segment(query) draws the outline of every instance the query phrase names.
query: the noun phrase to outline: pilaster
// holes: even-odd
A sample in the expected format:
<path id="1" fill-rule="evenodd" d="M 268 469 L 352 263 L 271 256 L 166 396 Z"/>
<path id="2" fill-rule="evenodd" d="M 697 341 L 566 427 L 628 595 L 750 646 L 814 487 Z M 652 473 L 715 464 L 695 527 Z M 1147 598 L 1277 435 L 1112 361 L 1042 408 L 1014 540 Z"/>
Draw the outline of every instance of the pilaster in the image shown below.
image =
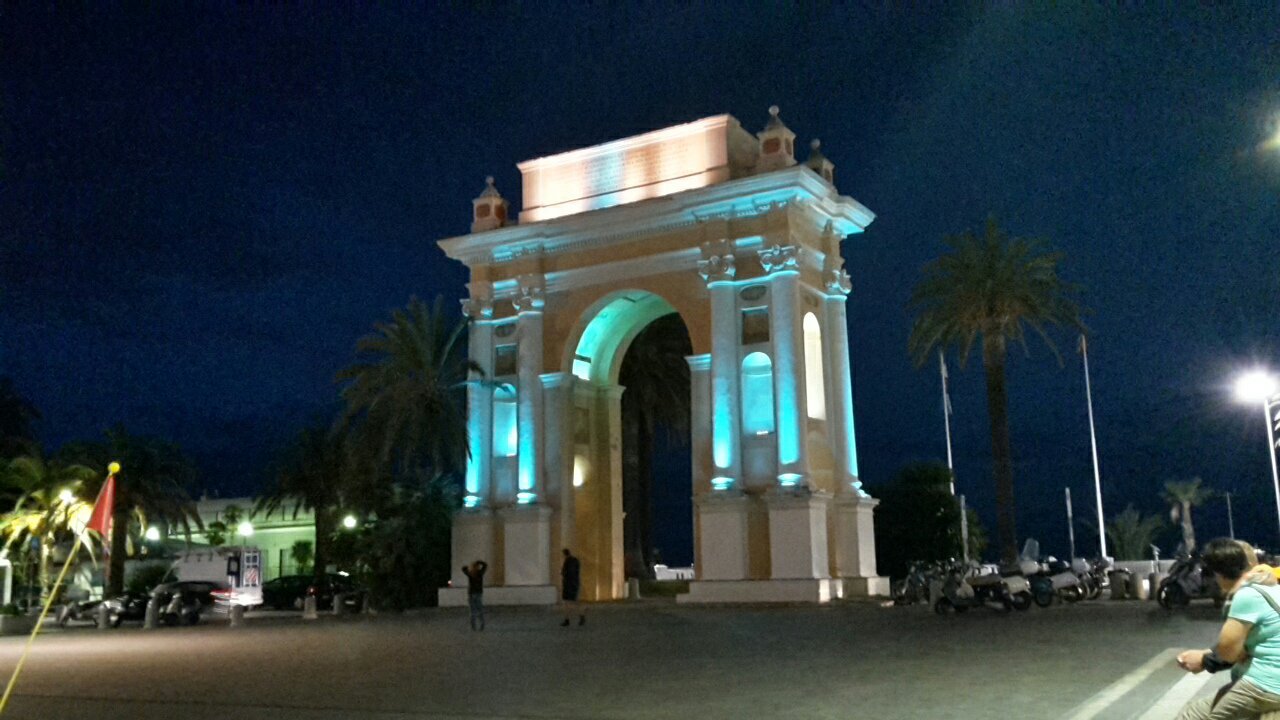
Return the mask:
<path id="1" fill-rule="evenodd" d="M 464 506 L 469 508 L 487 505 L 491 502 L 491 489 L 493 401 L 493 387 L 487 380 L 492 376 L 493 362 L 493 304 L 488 298 L 474 296 L 462 302 L 464 316 L 470 317 L 468 352 L 469 358 L 484 371 L 480 373 L 470 372 L 467 388 L 469 456 L 466 469 Z"/>
<path id="2" fill-rule="evenodd" d="M 519 293 L 514 301 L 518 316 L 519 343 L 518 348 L 518 471 L 517 503 L 528 504 L 536 502 L 541 488 L 542 406 L 542 391 L 540 378 L 543 361 L 543 321 L 544 291 L 543 278 L 539 275 L 526 275 L 519 278 Z"/>
<path id="3" fill-rule="evenodd" d="M 807 401 L 798 308 L 799 294 L 799 272 L 796 247 L 792 245 L 783 246 L 776 243 L 759 250 L 761 264 L 770 276 L 770 334 L 772 354 L 778 466 L 777 479 L 779 487 L 808 487 L 807 428 Z"/>
<path id="4" fill-rule="evenodd" d="M 736 273 L 732 242 L 720 240 L 701 245 L 703 259 L 698 262 L 699 272 L 707 284 L 710 297 L 712 321 L 711 356 L 711 414 L 713 474 L 711 481 L 714 491 L 734 490 L 742 479 L 741 456 L 741 409 L 739 372 L 738 368 L 741 340 L 735 288 L 733 281 Z"/>

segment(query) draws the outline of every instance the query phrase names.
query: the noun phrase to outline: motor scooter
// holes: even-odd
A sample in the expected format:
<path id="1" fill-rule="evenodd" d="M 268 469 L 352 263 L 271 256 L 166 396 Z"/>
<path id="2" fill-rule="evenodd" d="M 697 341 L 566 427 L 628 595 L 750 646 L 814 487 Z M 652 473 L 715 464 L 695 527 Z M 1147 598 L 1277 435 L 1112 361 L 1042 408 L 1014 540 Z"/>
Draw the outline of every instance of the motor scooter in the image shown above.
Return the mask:
<path id="1" fill-rule="evenodd" d="M 58 611 L 57 622 L 60 627 L 65 627 L 72 622 L 89 622 L 97 627 L 97 609 L 102 600 L 96 600 L 73 601 L 67 603 Z"/>
<path id="2" fill-rule="evenodd" d="M 1019 600 L 1015 601 L 1009 590 L 1009 585 L 1004 577 L 998 574 L 971 575 L 973 566 L 962 563 L 954 563 L 949 566 L 945 576 L 935 579 L 930 589 L 934 610 L 937 614 L 944 615 L 951 611 L 962 613 L 973 607 L 989 606 L 1007 613 L 1020 605 L 1023 610 L 1030 605 L 1030 595 L 1023 590 Z"/>
<path id="3" fill-rule="evenodd" d="M 1161 581 L 1157 591 L 1157 600 L 1161 607 L 1170 610 L 1176 607 L 1185 607 L 1194 599 L 1212 599 L 1216 607 L 1221 607 L 1225 602 L 1220 589 L 1212 574 L 1204 572 L 1198 555 L 1184 553 L 1180 554 L 1169 571 L 1168 576 Z"/>

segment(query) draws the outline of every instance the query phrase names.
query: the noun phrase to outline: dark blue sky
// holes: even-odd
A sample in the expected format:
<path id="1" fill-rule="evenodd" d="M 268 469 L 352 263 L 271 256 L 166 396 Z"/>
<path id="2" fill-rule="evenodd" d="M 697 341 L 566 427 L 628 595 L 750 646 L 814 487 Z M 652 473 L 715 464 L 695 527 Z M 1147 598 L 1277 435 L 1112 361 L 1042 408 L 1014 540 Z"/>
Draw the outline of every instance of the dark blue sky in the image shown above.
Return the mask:
<path id="1" fill-rule="evenodd" d="M 297 428 L 333 405 L 333 374 L 349 360 L 354 340 L 411 295 L 460 297 L 465 277 L 433 241 L 467 231 L 469 206 L 487 174 L 518 204 L 517 161 L 727 111 L 757 131 L 775 102 L 802 144 L 816 135 L 837 167 L 838 186 L 879 214 L 868 232 L 846 244 L 859 449 L 864 480 L 883 481 L 906 461 L 943 456 L 936 367 L 914 370 L 906 357 L 906 299 L 923 263 L 940 252 L 942 235 L 978 226 L 991 211 L 1014 233 L 1041 236 L 1068 254 L 1063 273 L 1086 288 L 1101 457 L 1109 514 L 1131 501 L 1154 511 L 1162 482 L 1194 475 L 1237 494 L 1237 528 L 1264 543 L 1277 538 L 1260 409 L 1233 406 L 1225 386 L 1233 371 L 1258 360 L 1280 366 L 1280 152 L 1260 148 L 1280 119 L 1280 12 L 1265 4 L 1134 11 L 1070 5 L 1050 10 L 950 6 L 910 10 L 742 5 L 539 9 L 486 2 L 477 9 L 410 11 L 364 8 L 319 13 L 294 6 L 1 11 L 0 366 L 45 413 L 40 432 L 50 445 L 95 435 L 113 422 L 175 439 L 199 460 L 207 486 L 229 493 L 251 492 L 265 461 Z M 1011 362 L 1012 422 L 1021 529 L 1062 552 L 1061 488 L 1070 485 L 1085 516 L 1092 480 L 1080 365 L 1063 337 L 1065 367 L 1038 346 Z M 983 378 L 976 365 L 953 375 L 959 486 L 994 524 Z M 1226 528 L 1220 503 L 1203 509 L 1202 533 Z"/>

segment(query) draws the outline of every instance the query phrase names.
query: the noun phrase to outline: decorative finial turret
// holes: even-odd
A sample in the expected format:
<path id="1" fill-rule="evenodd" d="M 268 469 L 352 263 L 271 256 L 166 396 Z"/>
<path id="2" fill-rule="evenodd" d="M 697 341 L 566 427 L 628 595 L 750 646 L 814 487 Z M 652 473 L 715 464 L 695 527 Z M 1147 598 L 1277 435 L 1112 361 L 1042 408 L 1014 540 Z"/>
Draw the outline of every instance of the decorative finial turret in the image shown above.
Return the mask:
<path id="1" fill-rule="evenodd" d="M 792 166 L 796 164 L 794 156 L 794 141 L 795 135 L 780 119 L 778 106 L 774 105 L 769 108 L 770 118 L 764 129 L 758 134 L 760 153 L 756 168 L 758 172 L 765 172 Z"/>
<path id="2" fill-rule="evenodd" d="M 503 227 L 507 224 L 508 211 L 508 205 L 497 190 L 492 176 L 487 176 L 485 188 L 479 196 L 473 200 L 473 221 L 471 227 L 471 232 L 476 233 Z"/>
<path id="3" fill-rule="evenodd" d="M 820 150 L 821 140 L 814 138 L 810 144 L 810 155 L 804 164 L 822 177 L 828 182 L 834 184 L 834 165 L 825 156 Z"/>

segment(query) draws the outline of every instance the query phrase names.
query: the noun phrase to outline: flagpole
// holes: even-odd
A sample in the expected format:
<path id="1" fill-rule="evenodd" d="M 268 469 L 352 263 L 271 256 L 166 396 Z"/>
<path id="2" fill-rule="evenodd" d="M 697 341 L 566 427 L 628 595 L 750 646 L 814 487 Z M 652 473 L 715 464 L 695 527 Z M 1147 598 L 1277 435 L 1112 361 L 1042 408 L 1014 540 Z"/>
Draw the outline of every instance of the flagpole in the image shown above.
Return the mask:
<path id="1" fill-rule="evenodd" d="M 947 456 L 947 465 L 950 472 L 950 489 L 952 496 L 956 494 L 950 426 L 950 419 L 951 409 L 947 386 L 948 376 L 943 353 L 940 348 L 938 354 L 940 365 L 941 384 Z"/>
<path id="2" fill-rule="evenodd" d="M 0 716 L 4 713 L 19 675 L 22 670 L 36 635 L 40 632 L 43 622 L 47 616 L 58 589 L 61 585 L 82 543 L 82 537 L 78 535 L 70 553 L 59 574 L 28 639 L 0 700 Z"/>
<path id="3" fill-rule="evenodd" d="M 1082 355 L 1086 386 L 1086 394 L 1091 440 L 1091 447 L 1095 486 L 1099 537 L 1101 553 L 1101 559 L 1105 560 L 1108 556 L 1107 549 L 1098 458 L 1095 426 L 1091 395 L 1091 388 L 1087 349 L 1087 341 L 1083 332 L 1080 336 L 1080 349 Z"/>
<path id="4" fill-rule="evenodd" d="M 112 461 L 108 466 L 108 473 L 105 481 L 94 504 L 93 510 L 84 528 L 77 531 L 74 544 L 45 602 L 25 645 L 3 694 L 0 698 L 0 715 L 3 715 L 36 636 L 40 631 L 68 571 L 76 557 L 86 534 L 90 528 L 95 529 L 105 537 L 109 535 L 111 518 L 113 513 L 115 476 L 120 470 L 120 463 Z"/>

